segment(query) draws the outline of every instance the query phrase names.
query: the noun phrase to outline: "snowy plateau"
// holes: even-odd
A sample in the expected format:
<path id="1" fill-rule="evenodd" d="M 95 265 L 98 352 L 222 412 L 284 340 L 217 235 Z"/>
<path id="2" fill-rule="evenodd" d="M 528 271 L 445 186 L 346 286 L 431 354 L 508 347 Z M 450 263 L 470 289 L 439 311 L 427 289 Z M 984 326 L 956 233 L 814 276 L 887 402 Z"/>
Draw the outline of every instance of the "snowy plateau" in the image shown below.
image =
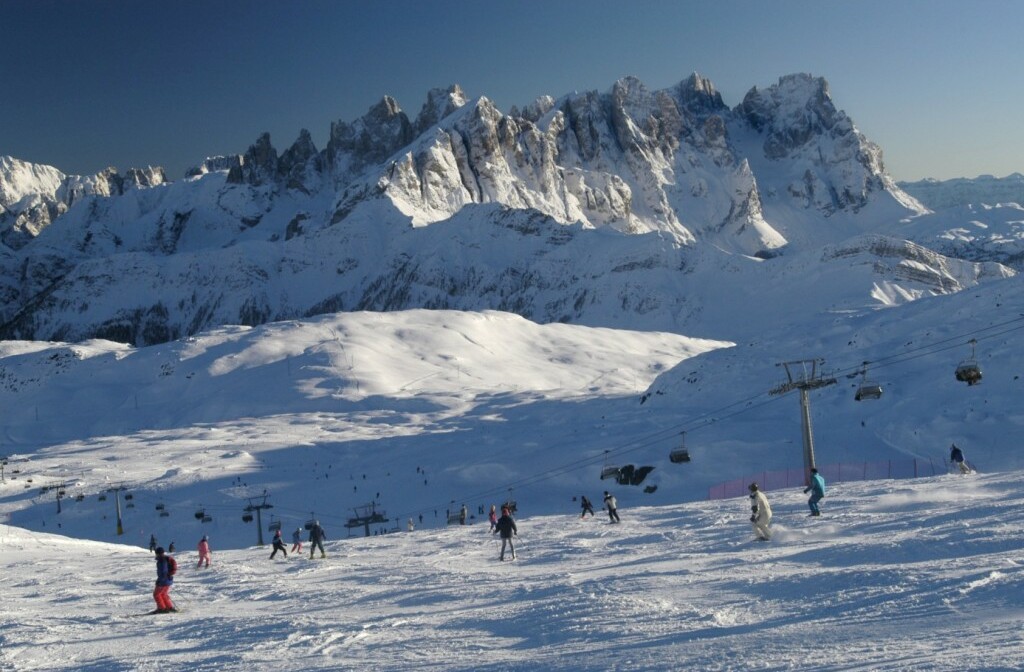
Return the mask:
<path id="1" fill-rule="evenodd" d="M 881 153 L 834 104 L 825 79 L 792 74 L 728 107 L 708 80 L 696 74 L 660 92 L 627 77 L 606 90 L 545 97 L 506 112 L 455 87 L 433 90 L 414 119 L 387 97 L 357 121 L 336 121 L 322 150 L 305 131 L 282 153 L 263 135 L 243 154 L 207 158 L 177 182 L 155 167 L 77 176 L 8 156 L 0 159 L 0 569 L 6 594 L 0 616 L 0 670 L 315 670 L 1021 670 L 1024 412 L 1020 407 L 1024 313 L 1024 207 L 1010 199 L 925 206 L 886 175 Z M 800 393 L 780 387 L 798 362 L 814 361 L 823 386 L 807 393 L 816 459 L 825 472 L 863 475 L 831 480 L 820 518 L 809 518 L 801 477 L 781 485 L 778 475 L 803 469 Z M 180 568 L 171 593 L 181 613 L 153 615 L 151 535 L 175 549 Z M 290 534 L 315 518 L 327 529 L 327 557 L 296 553 L 269 559 L 272 526 Z M 502 563 L 485 512 L 509 499 L 517 504 L 517 558 Z M 761 481 L 775 513 L 771 541 L 755 541 L 744 485 Z M 978 472 L 950 475 L 946 459 L 955 442 Z M 603 470 L 652 467 L 640 483 L 600 478 Z M 604 490 L 617 496 L 622 523 L 610 524 L 600 507 Z M 206 534 L 214 551 L 211 568 L 196 567 L 196 542 Z M 962 363 L 977 367 L 982 381 L 968 386 L 953 374 Z M 854 399 L 868 381 L 883 390 L 879 399 Z M 580 519 L 580 495 L 595 502 L 597 516 Z M 465 505 L 466 525 L 448 522 Z M 722 482 L 740 488 L 711 498 Z M 689 462 L 668 459 L 685 447 Z"/>

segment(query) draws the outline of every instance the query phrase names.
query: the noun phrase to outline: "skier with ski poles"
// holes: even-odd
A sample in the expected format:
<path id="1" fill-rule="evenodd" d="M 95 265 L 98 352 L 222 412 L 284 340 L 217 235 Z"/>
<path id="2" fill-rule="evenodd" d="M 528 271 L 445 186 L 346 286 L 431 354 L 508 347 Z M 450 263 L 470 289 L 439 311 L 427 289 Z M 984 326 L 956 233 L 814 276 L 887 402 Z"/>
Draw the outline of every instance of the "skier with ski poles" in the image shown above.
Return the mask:
<path id="1" fill-rule="evenodd" d="M 810 468 L 811 475 L 810 484 L 803 490 L 804 494 L 811 492 L 811 496 L 808 501 L 808 505 L 811 511 L 810 516 L 816 517 L 821 515 L 818 503 L 825 495 L 825 481 L 816 468 Z"/>
<path id="2" fill-rule="evenodd" d="M 771 532 L 770 527 L 772 519 L 772 512 L 766 496 L 760 490 L 758 485 L 755 481 L 748 486 L 750 493 L 751 509 L 752 513 L 750 520 L 754 531 L 758 539 L 762 541 L 768 541 L 771 536 Z"/>
<path id="3" fill-rule="evenodd" d="M 157 606 L 155 613 L 166 613 L 179 611 L 170 600 L 169 593 L 177 567 L 176 562 L 172 556 L 166 553 L 162 547 L 155 548 L 157 575 L 153 596 Z"/>

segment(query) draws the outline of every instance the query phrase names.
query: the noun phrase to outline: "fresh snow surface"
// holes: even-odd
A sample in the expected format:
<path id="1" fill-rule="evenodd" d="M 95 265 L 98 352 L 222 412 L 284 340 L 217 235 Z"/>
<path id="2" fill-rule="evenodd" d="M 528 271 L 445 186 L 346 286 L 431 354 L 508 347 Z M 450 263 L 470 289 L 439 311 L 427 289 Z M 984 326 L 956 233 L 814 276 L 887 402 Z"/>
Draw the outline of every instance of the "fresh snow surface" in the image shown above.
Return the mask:
<path id="1" fill-rule="evenodd" d="M 801 491 L 768 492 L 776 514 L 772 541 L 756 542 L 749 528 L 747 498 L 671 506 L 621 508 L 622 524 L 612 525 L 601 515 L 581 520 L 575 512 L 519 518 L 518 560 L 499 562 L 497 543 L 484 523 L 347 540 L 328 541 L 326 559 L 301 553 L 270 560 L 268 547 L 220 551 L 213 537 L 213 566 L 197 570 L 191 538 L 177 553 L 180 569 L 171 594 L 182 613 L 138 617 L 153 607 L 154 558 L 147 550 L 0 526 L 4 608 L 0 615 L 0 670 L 410 670 L 1015 670 L 1024 662 L 1020 635 L 1024 612 L 1024 533 L 1019 522 L 1024 490 L 1020 473 L 842 484 L 831 487 L 820 518 L 808 518 Z"/>

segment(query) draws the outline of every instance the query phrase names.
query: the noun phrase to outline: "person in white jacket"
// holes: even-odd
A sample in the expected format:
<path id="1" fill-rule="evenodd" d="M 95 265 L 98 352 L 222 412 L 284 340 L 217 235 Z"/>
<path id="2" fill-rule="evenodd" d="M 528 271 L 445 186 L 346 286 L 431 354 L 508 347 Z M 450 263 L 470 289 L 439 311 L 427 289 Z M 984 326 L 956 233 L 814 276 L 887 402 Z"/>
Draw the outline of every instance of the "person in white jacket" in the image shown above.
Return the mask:
<path id="1" fill-rule="evenodd" d="M 771 536 L 771 532 L 770 527 L 772 518 L 772 514 L 770 506 L 766 497 L 755 481 L 749 485 L 751 506 L 752 514 L 750 519 L 753 529 L 759 540 L 764 541 L 768 541 Z"/>

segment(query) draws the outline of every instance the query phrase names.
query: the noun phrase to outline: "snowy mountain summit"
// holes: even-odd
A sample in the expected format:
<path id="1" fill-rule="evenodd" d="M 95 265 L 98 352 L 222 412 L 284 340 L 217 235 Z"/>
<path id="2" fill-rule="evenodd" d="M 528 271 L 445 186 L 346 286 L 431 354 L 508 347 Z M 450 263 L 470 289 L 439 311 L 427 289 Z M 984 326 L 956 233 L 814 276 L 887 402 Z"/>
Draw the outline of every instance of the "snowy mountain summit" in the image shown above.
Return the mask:
<path id="1" fill-rule="evenodd" d="M 608 90 L 541 98 L 503 113 L 486 97 L 471 99 L 458 86 L 432 90 L 414 120 L 389 96 L 356 121 L 332 123 L 327 147 L 319 150 L 305 129 L 291 146 L 279 152 L 265 133 L 244 154 L 208 158 L 180 182 L 167 183 L 160 170 L 130 171 L 126 178 L 69 178 L 52 169 L 5 158 L 0 178 L 4 248 L 0 248 L 0 337 L 69 340 L 100 337 L 139 345 L 167 341 L 224 324 L 257 324 L 342 310 L 393 310 L 419 307 L 511 311 L 540 322 L 562 321 L 599 326 L 635 325 L 684 333 L 714 327 L 701 321 L 706 304 L 724 298 L 706 295 L 692 284 L 733 265 L 749 268 L 815 251 L 869 233 L 902 239 L 900 224 L 928 212 L 885 174 L 880 152 L 833 103 L 826 80 L 804 74 L 785 76 L 769 88 L 754 88 L 731 109 L 708 80 L 695 73 L 675 86 L 653 92 L 636 78 L 621 79 Z M 977 268 L 964 277 L 1002 277 L 1011 271 Z M 873 304 L 866 286 L 852 309 Z"/>

